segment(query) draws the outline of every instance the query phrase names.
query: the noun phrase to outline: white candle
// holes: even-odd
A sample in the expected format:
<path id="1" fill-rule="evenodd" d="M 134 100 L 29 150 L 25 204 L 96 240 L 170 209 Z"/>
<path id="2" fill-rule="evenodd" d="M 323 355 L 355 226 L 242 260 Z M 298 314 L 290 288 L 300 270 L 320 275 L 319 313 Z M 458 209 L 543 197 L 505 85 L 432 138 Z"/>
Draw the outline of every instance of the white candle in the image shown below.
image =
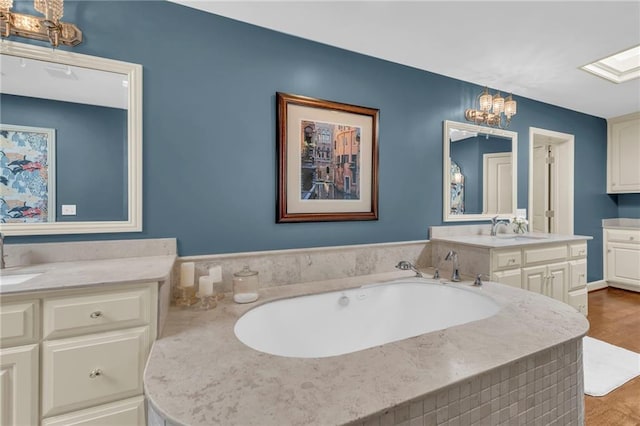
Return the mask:
<path id="1" fill-rule="evenodd" d="M 221 266 L 217 265 L 219 266 L 214 266 L 209 268 L 209 275 L 212 279 L 213 282 L 218 282 L 222 281 L 222 271 Z"/>
<path id="2" fill-rule="evenodd" d="M 213 281 L 210 276 L 201 276 L 199 279 L 199 294 L 202 296 L 212 296 L 213 294 Z"/>
<path id="3" fill-rule="evenodd" d="M 181 263 L 180 276 L 180 287 L 193 287 L 195 279 L 195 264 L 192 262 Z"/>

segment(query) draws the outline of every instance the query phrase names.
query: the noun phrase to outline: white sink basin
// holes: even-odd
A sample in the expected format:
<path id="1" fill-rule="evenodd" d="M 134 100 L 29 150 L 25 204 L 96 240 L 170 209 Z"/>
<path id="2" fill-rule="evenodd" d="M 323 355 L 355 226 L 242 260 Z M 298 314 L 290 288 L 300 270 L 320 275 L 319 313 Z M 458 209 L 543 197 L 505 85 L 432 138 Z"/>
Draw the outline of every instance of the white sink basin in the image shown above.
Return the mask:
<path id="1" fill-rule="evenodd" d="M 0 286 L 11 285 L 19 284 L 38 276 L 42 273 L 34 273 L 30 274 L 22 274 L 0 275 Z"/>

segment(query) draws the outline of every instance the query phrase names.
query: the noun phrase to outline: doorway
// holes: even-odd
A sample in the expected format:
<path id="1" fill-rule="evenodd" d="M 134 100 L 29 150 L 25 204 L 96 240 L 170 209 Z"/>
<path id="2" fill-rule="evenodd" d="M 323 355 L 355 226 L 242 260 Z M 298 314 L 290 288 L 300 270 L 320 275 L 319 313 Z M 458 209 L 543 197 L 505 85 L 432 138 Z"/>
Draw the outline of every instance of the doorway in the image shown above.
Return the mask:
<path id="1" fill-rule="evenodd" d="M 528 215 L 530 219 L 530 230 L 534 232 L 553 233 L 568 235 L 573 235 L 574 199 L 574 135 L 531 127 L 529 133 L 529 204 Z"/>

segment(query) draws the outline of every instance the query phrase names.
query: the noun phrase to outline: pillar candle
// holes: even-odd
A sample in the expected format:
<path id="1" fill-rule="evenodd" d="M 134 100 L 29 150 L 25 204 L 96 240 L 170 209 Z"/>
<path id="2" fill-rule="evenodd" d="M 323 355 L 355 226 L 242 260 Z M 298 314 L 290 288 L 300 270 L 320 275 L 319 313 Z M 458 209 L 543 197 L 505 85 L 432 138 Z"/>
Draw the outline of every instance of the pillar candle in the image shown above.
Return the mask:
<path id="1" fill-rule="evenodd" d="M 219 266 L 214 266 L 209 268 L 209 275 L 212 279 L 213 282 L 218 282 L 222 281 L 222 273 L 221 266 L 217 265 Z"/>
<path id="2" fill-rule="evenodd" d="M 201 276 L 199 279 L 199 287 L 198 291 L 201 296 L 212 296 L 213 294 L 213 281 L 210 276 Z"/>
<path id="3" fill-rule="evenodd" d="M 181 264 L 180 275 L 180 287 L 190 287 L 194 286 L 195 276 L 195 264 L 192 262 L 186 262 Z"/>

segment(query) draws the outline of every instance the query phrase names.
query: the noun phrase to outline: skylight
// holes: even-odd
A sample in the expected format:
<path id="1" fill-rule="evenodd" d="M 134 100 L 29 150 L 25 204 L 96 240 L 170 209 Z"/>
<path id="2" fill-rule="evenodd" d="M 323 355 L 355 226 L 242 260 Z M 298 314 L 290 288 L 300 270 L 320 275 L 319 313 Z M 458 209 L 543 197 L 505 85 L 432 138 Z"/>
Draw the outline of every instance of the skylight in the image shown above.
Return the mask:
<path id="1" fill-rule="evenodd" d="M 639 45 L 581 67 L 582 69 L 600 77 L 604 78 L 615 83 L 622 83 L 633 79 L 640 78 L 640 45 Z"/>

